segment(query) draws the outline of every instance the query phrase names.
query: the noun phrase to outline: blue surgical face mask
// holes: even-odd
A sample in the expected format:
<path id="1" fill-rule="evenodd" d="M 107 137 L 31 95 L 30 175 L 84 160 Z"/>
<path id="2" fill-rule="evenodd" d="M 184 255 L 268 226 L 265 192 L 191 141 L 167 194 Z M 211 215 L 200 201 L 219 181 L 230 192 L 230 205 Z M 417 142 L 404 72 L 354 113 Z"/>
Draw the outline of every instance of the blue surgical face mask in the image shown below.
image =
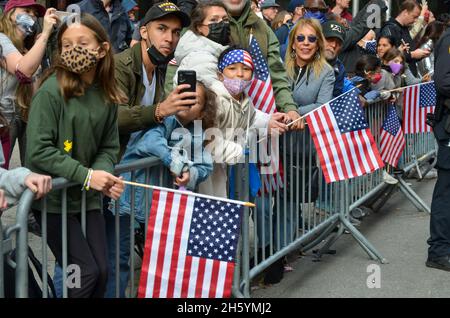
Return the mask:
<path id="1" fill-rule="evenodd" d="M 36 29 L 36 22 L 30 15 L 22 13 L 16 15 L 16 23 L 18 27 L 25 35 L 25 37 L 29 36 L 35 33 Z"/>
<path id="2" fill-rule="evenodd" d="M 323 24 L 328 21 L 327 20 L 324 13 L 319 11 L 315 12 L 307 11 L 304 16 L 304 18 L 316 19 L 320 21 L 321 24 Z"/>

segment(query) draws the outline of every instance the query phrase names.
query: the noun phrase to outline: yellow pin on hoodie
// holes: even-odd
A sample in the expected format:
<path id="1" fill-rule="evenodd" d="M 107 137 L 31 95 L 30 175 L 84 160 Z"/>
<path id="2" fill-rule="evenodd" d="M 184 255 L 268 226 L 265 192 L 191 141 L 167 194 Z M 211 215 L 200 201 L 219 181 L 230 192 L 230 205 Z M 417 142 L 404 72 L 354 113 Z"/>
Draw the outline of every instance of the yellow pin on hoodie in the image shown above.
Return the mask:
<path id="1" fill-rule="evenodd" d="M 71 151 L 73 142 L 68 140 L 65 140 L 64 143 L 64 150 L 69 153 Z"/>

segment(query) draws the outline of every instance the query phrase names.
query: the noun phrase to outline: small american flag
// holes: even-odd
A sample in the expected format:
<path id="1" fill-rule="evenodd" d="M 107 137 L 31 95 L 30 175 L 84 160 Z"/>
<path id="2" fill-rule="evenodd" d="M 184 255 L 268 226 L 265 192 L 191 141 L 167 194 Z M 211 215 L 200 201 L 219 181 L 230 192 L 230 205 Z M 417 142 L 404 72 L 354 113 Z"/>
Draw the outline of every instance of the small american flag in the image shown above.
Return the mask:
<path id="1" fill-rule="evenodd" d="M 243 206 L 238 204 L 218 200 L 206 199 L 187 194 L 176 193 L 169 191 L 154 190 L 149 220 L 138 297 L 143 298 L 222 298 L 231 297 L 231 291 Z"/>
<path id="2" fill-rule="evenodd" d="M 394 105 L 390 105 L 388 109 L 388 113 L 382 127 L 381 133 L 380 152 L 382 160 L 392 166 L 397 167 L 398 161 L 406 145 L 406 142 L 403 131 L 401 127 L 399 119 Z"/>
<path id="3" fill-rule="evenodd" d="M 344 94 L 311 112 L 305 115 L 319 158 L 322 169 L 327 183 L 348 179 L 368 173 L 372 172 L 384 166 L 371 132 L 367 123 L 356 92 L 353 90 Z"/>
<path id="4" fill-rule="evenodd" d="M 255 107 L 260 110 L 266 113 L 271 114 L 276 111 L 276 107 L 272 84 L 269 69 L 261 50 L 255 37 L 251 36 L 250 43 L 250 51 L 255 67 L 254 78 L 251 84 L 248 89 L 248 93 Z"/>
<path id="5" fill-rule="evenodd" d="M 420 84 L 406 88 L 403 93 L 404 109 L 404 120 L 403 125 L 405 134 L 412 134 L 424 132 L 431 132 L 432 128 L 426 124 L 426 117 L 428 113 L 433 113 L 436 105 L 436 92 L 434 82 L 430 82 L 425 84 Z"/>

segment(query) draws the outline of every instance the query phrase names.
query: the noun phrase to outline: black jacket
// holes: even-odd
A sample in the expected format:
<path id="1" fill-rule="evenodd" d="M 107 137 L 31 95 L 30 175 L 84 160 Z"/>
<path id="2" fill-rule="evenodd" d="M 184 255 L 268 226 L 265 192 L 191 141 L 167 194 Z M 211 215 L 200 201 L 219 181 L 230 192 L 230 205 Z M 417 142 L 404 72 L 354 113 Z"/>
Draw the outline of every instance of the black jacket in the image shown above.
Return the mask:
<path id="1" fill-rule="evenodd" d="M 132 34 L 132 30 L 127 13 L 124 11 L 120 0 L 112 0 L 113 8 L 111 20 L 108 13 L 105 9 L 101 0 L 84 0 L 78 3 L 82 13 L 83 11 L 94 16 L 102 25 L 108 34 L 113 47 L 114 53 L 118 53 L 123 51 L 128 48 L 131 41 Z"/>
<path id="2" fill-rule="evenodd" d="M 402 43 L 402 38 L 405 43 L 410 44 L 409 54 L 408 52 L 404 52 L 407 62 L 412 73 L 417 77 L 418 75 L 417 67 L 416 63 L 418 60 L 412 58 L 410 53 L 416 49 L 416 45 L 412 38 L 411 39 L 409 28 L 400 24 L 395 18 L 391 18 L 384 26 L 381 31 L 380 36 L 388 36 L 392 37 L 395 41 L 394 45 L 398 48 Z"/>
<path id="3" fill-rule="evenodd" d="M 354 18 L 349 28 L 346 32 L 339 59 L 344 63 L 345 69 L 348 73 L 354 73 L 356 64 L 360 56 L 367 53 L 356 44 L 368 33 L 370 29 L 367 24 L 369 17 L 374 13 L 367 9 L 371 5 L 376 4 L 381 8 L 381 12 L 385 12 L 387 10 L 387 6 L 384 0 L 372 0 L 364 6 Z"/>
<path id="4" fill-rule="evenodd" d="M 435 50 L 435 68 L 434 79 L 436 87 L 438 94 L 443 96 L 448 99 L 450 99 L 450 29 L 448 29 L 443 35 L 436 45 Z"/>

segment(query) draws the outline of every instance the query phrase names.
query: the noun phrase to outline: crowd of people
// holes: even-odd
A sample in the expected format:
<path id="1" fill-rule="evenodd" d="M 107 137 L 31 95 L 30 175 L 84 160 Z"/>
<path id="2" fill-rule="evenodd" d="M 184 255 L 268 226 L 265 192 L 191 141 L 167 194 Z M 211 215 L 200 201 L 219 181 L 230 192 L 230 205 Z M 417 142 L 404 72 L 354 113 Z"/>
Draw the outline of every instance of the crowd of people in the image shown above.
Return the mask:
<path id="1" fill-rule="evenodd" d="M 301 117 L 349 90 L 358 90 L 362 106 L 378 100 L 387 100 L 396 103 L 400 119 L 402 115 L 401 92 L 388 92 L 396 88 L 431 81 L 434 75 L 434 51 L 437 43 L 450 24 L 450 14 L 434 15 L 427 6 L 412 0 L 402 1 L 398 15 L 386 21 L 386 0 L 371 0 L 355 17 L 349 12 L 350 0 L 335 0 L 330 7 L 322 0 L 292 0 L 284 10 L 275 0 L 210 0 L 163 2 L 156 3 L 137 22 L 137 3 L 132 0 L 84 0 L 78 3 L 81 14 L 65 16 L 52 7 L 47 9 L 33 0 L 8 0 L 0 17 L 0 111 L 2 168 L 0 178 L 0 206 L 7 207 L 27 186 L 37 193 L 37 200 L 47 195 L 48 244 L 58 264 L 62 264 L 61 221 L 61 194 L 51 191 L 50 178 L 62 177 L 80 184 L 86 193 L 87 223 L 86 236 L 82 233 L 80 217 L 81 196 L 80 185 L 68 189 L 68 262 L 81 265 L 81 288 L 69 289 L 69 297 L 112 297 L 116 295 L 115 272 L 120 271 L 119 296 L 124 297 L 129 278 L 130 233 L 120 229 L 120 268 L 115 268 L 115 211 L 120 211 L 121 229 L 129 228 L 131 214 L 142 227 L 148 217 L 143 198 L 150 193 L 139 188 L 132 191 L 122 180 L 131 180 L 131 174 L 113 175 L 115 165 L 153 156 L 159 158 L 178 188 L 227 198 L 227 167 L 243 159 L 249 131 L 261 130 L 268 134 L 282 134 L 292 129 L 308 134 Z M 256 75 L 263 72 L 250 44 L 255 39 L 273 88 L 276 111 L 256 108 L 248 90 Z M 367 5 L 379 5 L 383 22 L 380 28 L 369 26 Z M 266 283 L 279 282 L 286 267 L 282 260 L 271 267 L 266 276 Z M 196 71 L 196 88 L 177 82 L 182 71 Z M 22 167 L 7 171 L 17 139 Z M 263 211 L 257 204 L 258 220 L 270 218 L 268 198 Z M 32 207 L 33 214 L 39 224 L 43 216 L 39 200 Z M 148 180 L 145 169 L 134 172 L 134 181 L 144 183 Z M 234 138 L 236 131 L 244 131 L 244 139 L 241 143 Z M 258 232 L 269 231 L 268 223 L 257 225 Z M 11 176 L 19 178 L 20 184 L 12 185 Z M 208 133 L 212 128 L 219 132 L 212 138 Z M 156 176 L 150 175 L 150 182 L 156 182 Z M 185 141 L 186 130 L 192 137 Z M 131 201 L 137 203 L 131 213 Z"/>

